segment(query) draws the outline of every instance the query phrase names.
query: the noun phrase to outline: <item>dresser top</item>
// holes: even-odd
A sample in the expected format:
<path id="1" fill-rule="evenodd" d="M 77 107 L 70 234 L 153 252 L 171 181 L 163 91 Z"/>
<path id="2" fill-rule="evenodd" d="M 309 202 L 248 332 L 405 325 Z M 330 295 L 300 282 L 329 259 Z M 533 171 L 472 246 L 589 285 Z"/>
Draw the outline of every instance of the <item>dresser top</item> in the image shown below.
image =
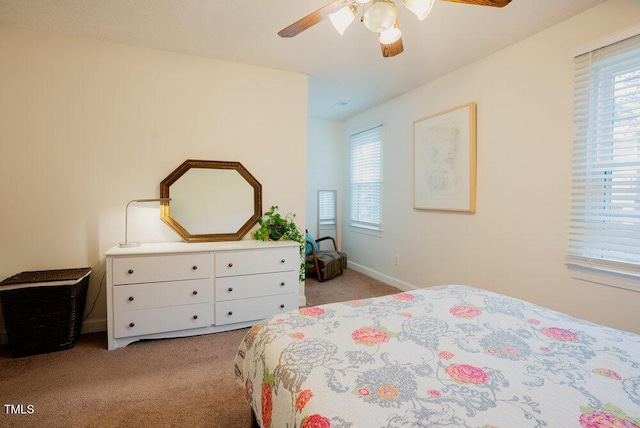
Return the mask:
<path id="1" fill-rule="evenodd" d="M 260 241 L 252 239 L 250 240 L 228 241 L 218 242 L 197 242 L 193 243 L 181 242 L 144 243 L 137 247 L 127 248 L 122 248 L 117 245 L 108 250 L 105 254 L 107 256 L 122 256 L 151 254 L 174 253 L 211 252 L 269 248 L 294 247 L 298 247 L 300 244 L 294 241 Z"/>

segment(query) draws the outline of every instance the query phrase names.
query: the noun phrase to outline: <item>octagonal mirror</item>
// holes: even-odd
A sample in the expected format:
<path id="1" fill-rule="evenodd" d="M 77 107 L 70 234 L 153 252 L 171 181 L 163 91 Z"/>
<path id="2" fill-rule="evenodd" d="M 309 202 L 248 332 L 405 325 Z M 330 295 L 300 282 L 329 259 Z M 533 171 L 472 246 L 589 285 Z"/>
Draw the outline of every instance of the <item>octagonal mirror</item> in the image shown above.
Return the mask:
<path id="1" fill-rule="evenodd" d="M 171 198 L 170 202 L 166 202 L 161 205 L 161 218 L 187 242 L 226 241 L 242 239 L 261 216 L 261 184 L 238 162 L 193 160 L 186 160 L 160 183 L 160 193 L 162 198 Z"/>

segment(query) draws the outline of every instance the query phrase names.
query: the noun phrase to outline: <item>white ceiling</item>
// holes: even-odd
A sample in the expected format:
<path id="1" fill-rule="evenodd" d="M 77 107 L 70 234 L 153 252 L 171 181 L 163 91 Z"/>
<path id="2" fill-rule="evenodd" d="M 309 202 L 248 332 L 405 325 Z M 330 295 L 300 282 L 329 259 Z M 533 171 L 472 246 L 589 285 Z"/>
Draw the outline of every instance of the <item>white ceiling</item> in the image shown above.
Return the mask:
<path id="1" fill-rule="evenodd" d="M 276 32 L 331 1 L 329 0 L 0 0 L 0 23 L 54 32 L 78 35 L 125 44 L 178 52 L 306 73 L 309 77 L 309 117 L 322 119 L 343 120 L 481 58 L 607 0 L 514 0 L 504 8 L 485 7 L 438 1 L 427 19 L 421 22 L 397 0 L 399 20 L 403 33 L 404 53 L 392 58 L 383 58 L 376 36 L 356 20 L 341 37 L 327 20 L 290 39 L 281 39 Z"/>

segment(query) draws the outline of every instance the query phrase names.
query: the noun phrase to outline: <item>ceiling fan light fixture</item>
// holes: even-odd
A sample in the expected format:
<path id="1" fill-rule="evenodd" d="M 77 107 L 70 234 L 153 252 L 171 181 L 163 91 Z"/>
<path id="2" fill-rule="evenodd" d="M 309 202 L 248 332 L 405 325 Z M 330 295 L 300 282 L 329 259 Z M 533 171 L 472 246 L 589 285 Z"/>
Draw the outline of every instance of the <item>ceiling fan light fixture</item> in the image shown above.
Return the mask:
<path id="1" fill-rule="evenodd" d="M 429 14 L 436 0 L 403 0 L 403 4 L 412 12 L 417 16 L 420 21 L 424 20 Z"/>
<path id="2" fill-rule="evenodd" d="M 391 0 L 372 0 L 372 4 L 367 8 L 363 15 L 363 21 L 366 27 L 371 31 L 376 33 L 380 33 L 390 28 L 394 25 L 396 18 L 396 6 Z"/>
<path id="3" fill-rule="evenodd" d="M 402 33 L 398 26 L 397 21 L 396 21 L 393 26 L 379 34 L 379 42 L 382 44 L 391 44 L 397 41 L 402 37 Z"/>
<path id="4" fill-rule="evenodd" d="M 329 19 L 336 30 L 341 35 L 343 35 L 347 27 L 355 20 L 355 16 L 357 9 L 355 6 L 346 6 L 329 15 Z"/>

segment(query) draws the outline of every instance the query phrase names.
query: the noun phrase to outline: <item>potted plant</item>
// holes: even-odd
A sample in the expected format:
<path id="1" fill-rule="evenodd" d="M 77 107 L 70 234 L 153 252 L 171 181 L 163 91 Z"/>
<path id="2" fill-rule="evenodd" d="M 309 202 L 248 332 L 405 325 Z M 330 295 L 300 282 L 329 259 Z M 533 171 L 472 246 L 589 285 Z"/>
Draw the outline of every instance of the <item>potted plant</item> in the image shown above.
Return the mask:
<path id="1" fill-rule="evenodd" d="M 294 221 L 295 213 L 289 213 L 283 216 L 278 212 L 278 206 L 274 205 L 267 211 L 263 215 L 258 221 L 259 228 L 251 232 L 256 240 L 266 241 L 291 240 L 300 243 L 300 253 L 302 261 L 300 266 L 299 279 L 300 282 L 304 281 L 306 265 L 304 258 L 306 240 L 305 235 L 296 225 Z"/>

